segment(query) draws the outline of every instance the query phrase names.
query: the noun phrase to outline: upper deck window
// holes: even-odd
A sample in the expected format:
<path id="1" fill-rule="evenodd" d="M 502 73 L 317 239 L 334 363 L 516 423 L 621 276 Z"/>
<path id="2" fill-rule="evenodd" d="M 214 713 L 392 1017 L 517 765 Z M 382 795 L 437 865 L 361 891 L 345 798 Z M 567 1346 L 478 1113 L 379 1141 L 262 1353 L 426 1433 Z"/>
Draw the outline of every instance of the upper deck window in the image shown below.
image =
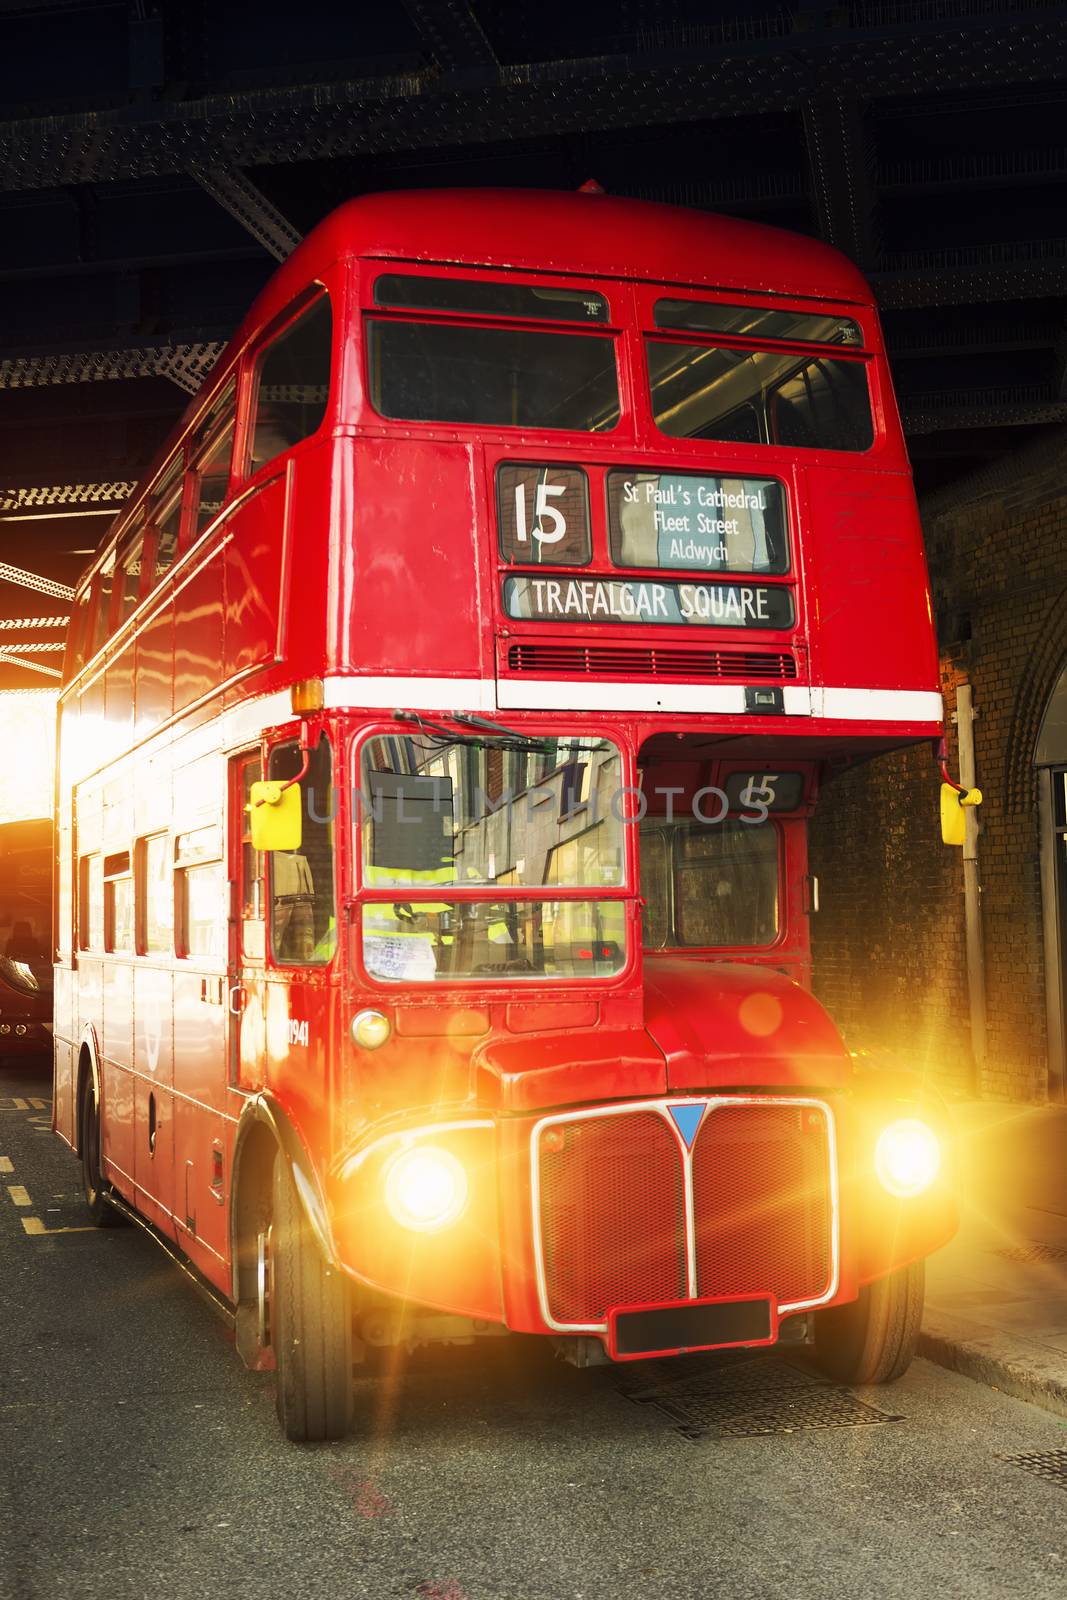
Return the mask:
<path id="1" fill-rule="evenodd" d="M 252 473 L 285 451 L 316 432 L 325 417 L 329 393 L 331 366 L 332 320 L 329 299 L 324 292 L 265 348 L 257 362 L 248 471 Z"/>
<path id="2" fill-rule="evenodd" d="M 372 318 L 368 320 L 368 351 L 371 401 L 377 411 L 386 418 L 481 427 L 511 427 L 586 432 L 610 430 L 619 421 L 620 407 L 614 341 L 609 337 L 501 327 L 483 327 Z"/>
<path id="3" fill-rule="evenodd" d="M 383 275 L 375 281 L 374 296 L 376 305 L 388 308 L 452 312 L 460 314 L 483 315 L 512 319 L 583 323 L 608 321 L 608 305 L 605 296 L 591 291 L 513 283 L 488 282 L 403 275 Z"/>
<path id="4" fill-rule="evenodd" d="M 871 448 L 874 432 L 865 362 L 779 349 L 730 348 L 647 339 L 646 343 L 654 419 L 660 430 L 673 437 L 859 452 Z"/>
<path id="5" fill-rule="evenodd" d="M 192 471 L 194 475 L 193 500 L 194 504 L 195 534 L 199 534 L 222 510 L 229 481 L 236 412 L 236 385 L 232 380 L 202 422 L 192 447 Z"/>
<path id="6" fill-rule="evenodd" d="M 823 314 L 776 308 L 746 307 L 707 302 L 663 299 L 656 302 L 654 310 L 655 325 L 661 329 L 714 333 L 730 333 L 747 337 L 795 342 L 861 345 L 864 339 L 859 325 L 851 319 L 834 314 Z"/>

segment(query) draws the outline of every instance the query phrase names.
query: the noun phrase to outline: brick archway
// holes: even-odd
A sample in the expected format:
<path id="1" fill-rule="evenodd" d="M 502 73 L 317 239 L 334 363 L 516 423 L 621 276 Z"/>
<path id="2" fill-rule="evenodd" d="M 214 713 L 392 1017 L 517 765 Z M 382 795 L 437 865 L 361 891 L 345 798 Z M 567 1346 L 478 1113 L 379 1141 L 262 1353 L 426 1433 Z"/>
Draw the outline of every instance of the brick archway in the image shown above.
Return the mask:
<path id="1" fill-rule="evenodd" d="M 1051 697 L 1067 661 L 1067 586 L 1057 596 L 1051 608 L 1045 629 L 1032 650 L 1016 690 L 1013 706 L 1011 726 L 1004 757 L 1003 790 L 1006 810 L 1010 813 L 1029 811 L 1035 807 L 1037 792 L 1034 759 L 1040 729 Z"/>

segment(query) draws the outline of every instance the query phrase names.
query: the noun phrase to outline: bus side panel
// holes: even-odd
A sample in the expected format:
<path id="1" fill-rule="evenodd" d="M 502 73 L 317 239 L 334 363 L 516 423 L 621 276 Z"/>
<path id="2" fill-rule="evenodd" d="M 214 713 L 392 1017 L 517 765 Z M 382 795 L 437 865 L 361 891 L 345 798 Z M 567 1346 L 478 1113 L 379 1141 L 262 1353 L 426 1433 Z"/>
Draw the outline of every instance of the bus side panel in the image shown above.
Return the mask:
<path id="1" fill-rule="evenodd" d="M 172 1214 L 174 1207 L 173 1069 L 172 1031 L 173 1027 L 172 972 L 142 966 L 135 974 L 134 1014 L 135 1020 L 134 1049 L 135 1086 L 134 1125 L 134 1173 L 138 1189 L 138 1206 L 153 1221 L 173 1235 L 174 1228 Z"/>
<path id="2" fill-rule="evenodd" d="M 290 462 L 287 471 L 272 480 L 230 516 L 225 526 L 229 536 L 223 557 L 225 584 L 224 643 L 224 673 L 227 681 L 258 666 L 270 665 L 283 658 L 287 615 L 287 569 L 290 553 L 291 491 L 294 465 Z"/>
<path id="3" fill-rule="evenodd" d="M 125 1176 L 126 1181 L 121 1186 L 124 1193 L 132 1192 L 134 1173 L 134 1101 L 131 1062 L 133 985 L 131 967 L 119 960 L 100 963 L 102 1006 L 102 1049 L 103 1101 L 105 1108 L 103 1140 L 106 1159 Z"/>
<path id="4" fill-rule="evenodd" d="M 225 1175 L 233 1131 L 224 1113 L 227 1102 L 227 1073 L 225 1004 L 226 984 L 220 976 L 181 970 L 174 977 L 174 1041 L 175 1081 L 182 1091 L 174 1100 L 175 1213 L 181 1245 L 200 1269 L 224 1291 L 228 1290 L 228 1274 L 223 1268 L 228 1251 Z"/>
<path id="5" fill-rule="evenodd" d="M 909 476 L 822 467 L 807 473 L 809 582 L 817 601 L 818 626 L 811 631 L 813 682 L 832 687 L 933 690 L 938 687 L 938 670 L 930 618 L 928 583 L 921 533 Z"/>
<path id="6" fill-rule="evenodd" d="M 212 692 L 223 679 L 223 572 L 220 546 L 216 546 L 198 565 L 191 576 L 179 587 L 174 596 L 174 710 L 178 711 Z"/>
<path id="7" fill-rule="evenodd" d="M 354 543 L 358 572 L 352 587 L 349 632 L 345 639 L 345 603 L 342 595 L 342 670 L 411 675 L 415 667 L 439 677 L 493 677 L 487 634 L 483 649 L 480 600 L 476 576 L 482 565 L 476 545 L 478 530 L 485 526 L 487 511 L 475 487 L 474 447 L 425 441 L 372 438 L 359 439 L 355 467 Z"/>
<path id="8" fill-rule="evenodd" d="M 68 965 L 56 964 L 53 973 L 54 988 L 53 1011 L 54 1082 L 52 1127 L 69 1144 L 75 1143 L 75 1110 L 76 1076 L 79 1052 L 75 1043 L 75 974 Z"/>
<path id="9" fill-rule="evenodd" d="M 169 717 L 173 709 L 174 662 L 173 657 L 173 607 L 170 600 L 156 611 L 137 636 L 135 682 L 136 724 L 138 735 L 144 737 Z"/>

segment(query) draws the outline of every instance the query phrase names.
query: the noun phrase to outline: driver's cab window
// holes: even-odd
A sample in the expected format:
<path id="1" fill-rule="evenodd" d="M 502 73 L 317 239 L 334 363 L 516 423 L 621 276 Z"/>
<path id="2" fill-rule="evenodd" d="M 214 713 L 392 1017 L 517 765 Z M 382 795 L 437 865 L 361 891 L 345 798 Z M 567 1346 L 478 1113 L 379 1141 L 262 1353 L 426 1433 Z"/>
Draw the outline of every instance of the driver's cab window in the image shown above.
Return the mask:
<path id="1" fill-rule="evenodd" d="M 730 817 L 713 824 L 688 816 L 674 819 L 648 817 L 641 827 L 640 839 L 643 940 L 644 949 L 764 947 L 774 942 L 779 929 L 779 837 L 775 823 Z"/>
<path id="2" fill-rule="evenodd" d="M 332 959 L 337 941 L 334 871 L 335 801 L 330 743 L 324 736 L 309 754 L 306 773 L 299 777 L 305 758 L 296 741 L 276 747 L 269 756 L 268 777 L 273 780 L 298 779 L 301 795 L 302 837 L 300 847 L 294 851 L 275 850 L 268 853 L 271 952 L 275 963 L 283 965 L 324 965 Z"/>

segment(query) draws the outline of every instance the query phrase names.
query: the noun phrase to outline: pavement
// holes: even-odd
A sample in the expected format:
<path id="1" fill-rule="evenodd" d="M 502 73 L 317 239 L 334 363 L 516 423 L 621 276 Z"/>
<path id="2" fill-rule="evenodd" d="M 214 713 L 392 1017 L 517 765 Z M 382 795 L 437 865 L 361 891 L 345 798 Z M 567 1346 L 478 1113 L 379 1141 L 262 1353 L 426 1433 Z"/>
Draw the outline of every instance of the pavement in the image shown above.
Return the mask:
<path id="1" fill-rule="evenodd" d="M 494 1340 L 485 1348 L 423 1351 L 358 1373 L 354 1436 L 324 1447 L 287 1445 L 274 1417 L 271 1376 L 242 1369 L 223 1323 L 141 1230 L 86 1228 L 77 1162 L 48 1131 L 48 1076 L 0 1073 L 0 1600 L 197 1600 L 214 1591 L 234 1600 L 611 1600 L 819 1600 L 853 1593 L 881 1600 L 1062 1600 L 1067 1583 L 1067 1420 L 919 1359 L 899 1382 L 881 1388 L 836 1386 L 780 1352 L 579 1371 L 557 1362 L 542 1340 Z"/>
<path id="2" fill-rule="evenodd" d="M 953 1107 L 963 1194 L 963 1213 L 958 1237 L 929 1261 L 921 1353 L 932 1361 L 1067 1418 L 1067 1107 L 968 1102 Z"/>

